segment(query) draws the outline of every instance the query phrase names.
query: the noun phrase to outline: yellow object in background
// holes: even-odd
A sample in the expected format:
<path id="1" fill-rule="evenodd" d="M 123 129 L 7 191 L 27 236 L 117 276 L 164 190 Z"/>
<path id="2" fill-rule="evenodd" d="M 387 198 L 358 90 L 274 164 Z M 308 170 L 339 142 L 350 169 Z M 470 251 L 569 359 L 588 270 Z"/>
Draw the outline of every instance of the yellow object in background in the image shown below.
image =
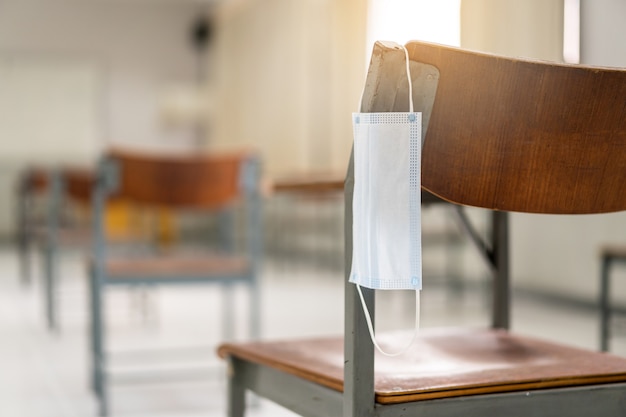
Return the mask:
<path id="1" fill-rule="evenodd" d="M 132 230 L 135 224 L 131 219 L 132 215 L 132 209 L 128 203 L 120 201 L 114 201 L 108 203 L 105 215 L 105 221 L 106 235 L 112 238 L 120 238 L 132 236 L 136 236 L 136 231 Z"/>
<path id="2" fill-rule="evenodd" d="M 136 238 L 153 238 L 158 246 L 167 246 L 175 242 L 177 235 L 177 229 L 175 220 L 173 214 L 170 210 L 139 207 L 124 201 L 110 201 L 107 206 L 105 220 L 107 235 L 113 239 Z"/>
<path id="3" fill-rule="evenodd" d="M 172 244 L 176 241 L 177 237 L 177 229 L 175 219 L 172 212 L 167 209 L 158 209 L 156 215 L 156 237 L 157 241 L 160 246 L 168 246 Z"/>

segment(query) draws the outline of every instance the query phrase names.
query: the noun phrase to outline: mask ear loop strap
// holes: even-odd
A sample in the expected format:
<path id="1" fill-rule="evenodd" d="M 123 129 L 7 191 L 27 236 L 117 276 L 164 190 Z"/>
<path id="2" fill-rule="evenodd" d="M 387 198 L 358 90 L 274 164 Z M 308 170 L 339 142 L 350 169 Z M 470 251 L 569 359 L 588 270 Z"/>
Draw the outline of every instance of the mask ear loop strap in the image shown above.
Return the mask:
<path id="1" fill-rule="evenodd" d="M 408 344 L 399 351 L 391 353 L 383 350 L 377 342 L 374 332 L 371 316 L 364 299 L 360 285 L 356 284 L 357 290 L 360 298 L 369 332 L 372 342 L 378 351 L 382 354 L 389 357 L 394 357 L 399 356 L 407 352 L 416 339 L 420 324 L 420 290 L 415 290 L 416 295 L 415 318 L 415 327 L 412 338 Z"/>
<path id="2" fill-rule="evenodd" d="M 412 92 L 412 80 L 410 74 L 410 65 L 409 60 L 408 51 L 404 45 L 403 49 L 405 53 L 406 63 L 406 70 L 408 83 L 409 93 L 410 93 L 409 100 L 409 112 L 412 113 L 414 112 L 414 106 Z M 362 91 L 361 96 L 359 100 L 359 108 L 358 110 L 360 113 L 362 106 L 365 87 Z"/>
<path id="3" fill-rule="evenodd" d="M 386 356 L 391 357 L 399 356 L 407 352 L 416 339 L 420 326 L 420 296 L 421 292 L 419 289 L 415 290 L 416 295 L 415 318 L 415 327 L 413 335 L 409 343 L 399 351 L 393 353 L 385 352 L 379 345 L 376 340 L 371 315 L 364 299 L 360 285 L 355 284 L 359 295 L 371 339 L 373 344 L 380 353 Z M 410 74 L 410 70 L 409 57 L 407 49 L 403 47 L 406 59 L 406 68 L 409 91 L 409 109 L 410 113 L 414 113 L 412 89 L 412 82 Z"/>
<path id="4" fill-rule="evenodd" d="M 406 63 L 406 70 L 408 83 L 409 95 L 409 112 L 412 113 L 414 112 L 413 94 L 412 85 L 412 81 L 410 73 L 410 62 L 408 52 L 408 50 L 403 45 L 403 49 L 405 53 Z"/>

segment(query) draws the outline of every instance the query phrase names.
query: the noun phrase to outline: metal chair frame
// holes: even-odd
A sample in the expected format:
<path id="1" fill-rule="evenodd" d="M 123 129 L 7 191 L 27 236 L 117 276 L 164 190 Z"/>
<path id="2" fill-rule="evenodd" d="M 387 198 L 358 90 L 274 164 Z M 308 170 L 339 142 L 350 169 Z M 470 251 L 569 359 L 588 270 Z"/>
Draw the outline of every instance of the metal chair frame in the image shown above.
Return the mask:
<path id="1" fill-rule="evenodd" d="M 107 286 L 170 285 L 208 284 L 221 286 L 226 290 L 225 295 L 223 322 L 224 337 L 229 338 L 233 336 L 235 306 L 232 300 L 232 289 L 237 284 L 245 284 L 250 291 L 249 338 L 258 338 L 260 331 L 260 292 L 258 279 L 261 253 L 261 199 L 259 187 L 260 164 L 258 158 L 249 155 L 240 165 L 239 181 L 240 195 L 245 211 L 246 233 L 246 254 L 251 266 L 243 274 L 222 273 L 208 270 L 199 274 L 187 274 L 183 272 L 169 276 L 161 274 L 156 277 L 148 274 L 142 275 L 123 276 L 117 275 L 112 279 L 107 273 L 106 262 L 108 258 L 103 219 L 107 200 L 118 187 L 123 173 L 114 156 L 104 156 L 100 163 L 93 193 L 93 253 L 89 270 L 90 280 L 90 300 L 91 318 L 90 331 L 92 367 L 91 383 L 99 403 L 99 415 L 106 416 L 109 412 L 108 377 L 106 367 L 107 362 L 105 348 L 106 335 L 105 314 L 105 290 Z M 228 218 L 228 208 L 220 212 Z M 211 187 L 213 184 L 199 184 L 203 187 Z"/>
<path id="2" fill-rule="evenodd" d="M 376 403 L 374 385 L 374 347 L 370 341 L 366 323 L 355 286 L 347 282 L 352 252 L 352 226 L 353 160 L 351 156 L 345 183 L 345 252 L 346 260 L 344 358 L 343 392 L 329 388 L 285 370 L 280 363 L 270 364 L 228 354 L 229 368 L 228 416 L 241 417 L 245 411 L 245 391 L 250 390 L 304 416 L 389 417 L 393 416 L 470 417 L 503 415 L 517 417 L 532 415 L 546 417 L 602 415 L 616 417 L 626 414 L 626 383 L 616 382 L 556 388 L 535 388 L 510 392 L 459 396 L 387 405 Z M 568 189 L 554 209 L 550 204 L 550 187 L 536 191 L 541 195 L 541 200 L 533 201 L 515 190 L 492 200 L 494 211 L 493 248 L 472 236 L 492 266 L 495 283 L 492 327 L 505 329 L 509 327 L 508 236 L 507 211 L 545 212 L 562 213 L 571 208 L 571 213 L 606 212 L 626 209 L 624 198 L 607 196 L 601 203 L 594 199 L 587 199 L 588 207 L 582 204 L 566 206 L 563 201 L 573 201 Z M 408 101 L 402 96 L 400 87 L 404 74 L 404 53 L 398 45 L 377 43 L 373 53 L 365 89 L 361 112 L 406 111 L 402 105 Z M 415 111 L 421 111 L 423 120 L 422 141 L 426 136 L 440 73 L 435 66 L 413 61 L 411 65 Z M 460 201 L 472 206 L 472 195 L 459 196 L 465 191 L 452 184 L 443 184 L 444 188 L 435 191 L 453 191 L 451 201 Z M 593 79 L 592 71 L 564 68 L 570 79 Z M 601 185 L 604 192 L 623 183 L 624 178 L 617 173 Z M 374 291 L 362 289 L 370 312 L 374 318 Z M 490 83 L 489 75 L 484 74 L 482 80 L 468 79 L 466 84 L 477 90 L 471 82 Z M 613 80 L 626 80 L 626 70 L 622 74 L 612 73 Z M 534 177 L 534 184 L 546 183 L 555 179 Z M 625 137 L 623 132 L 616 132 L 612 144 Z M 437 47 L 427 47 L 428 52 L 438 58 Z M 571 89 L 561 86 L 566 97 L 571 97 Z M 510 181 L 518 181 L 514 172 L 509 174 Z M 498 67 L 502 62 L 495 59 L 490 63 Z M 524 67 L 525 77 L 533 73 Z M 503 71 L 492 76 L 504 77 Z M 544 97 L 535 97 L 539 103 Z M 437 128 L 443 128 L 440 120 Z M 449 169 L 443 165 L 437 169 Z"/>

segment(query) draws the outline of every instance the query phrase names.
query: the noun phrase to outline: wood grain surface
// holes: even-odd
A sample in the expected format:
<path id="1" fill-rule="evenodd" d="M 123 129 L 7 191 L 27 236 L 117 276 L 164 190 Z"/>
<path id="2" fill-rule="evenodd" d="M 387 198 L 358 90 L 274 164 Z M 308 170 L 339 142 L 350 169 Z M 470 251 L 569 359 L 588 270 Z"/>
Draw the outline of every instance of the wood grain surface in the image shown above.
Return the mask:
<path id="1" fill-rule="evenodd" d="M 408 353 L 398 357 L 386 357 L 377 353 L 375 360 L 375 381 L 376 401 L 380 403 L 397 403 L 418 400 L 493 393 L 626 381 L 626 358 L 574 348 L 526 337 L 513 335 L 505 330 L 446 328 L 442 329 L 422 329 Z M 278 369 L 339 391 L 343 391 L 343 337 L 221 345 L 218 352 L 221 357 L 231 355 Z M 395 350 L 412 338 L 410 332 L 397 332 L 377 335 L 382 349 Z"/>
<path id="2" fill-rule="evenodd" d="M 407 47 L 412 60 L 434 65 L 440 72 L 438 89 L 423 151 L 422 184 L 424 188 L 445 199 L 465 204 L 499 210 L 545 213 L 596 213 L 626 210 L 626 193 L 622 193 L 626 178 L 626 70 L 588 67 L 518 60 L 418 42 L 410 42 Z"/>

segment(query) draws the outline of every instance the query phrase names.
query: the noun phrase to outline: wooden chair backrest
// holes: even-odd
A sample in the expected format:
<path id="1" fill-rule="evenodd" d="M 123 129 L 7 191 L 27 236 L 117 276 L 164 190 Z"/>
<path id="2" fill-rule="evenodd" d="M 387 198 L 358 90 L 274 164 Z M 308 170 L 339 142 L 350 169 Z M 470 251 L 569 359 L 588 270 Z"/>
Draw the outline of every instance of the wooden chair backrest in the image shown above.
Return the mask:
<path id="1" fill-rule="evenodd" d="M 95 177 L 95 172 L 92 170 L 84 168 L 66 168 L 61 171 L 61 179 L 63 182 L 64 194 L 72 200 L 81 202 L 86 204 L 90 203 L 92 190 L 94 185 Z"/>
<path id="2" fill-rule="evenodd" d="M 34 193 L 41 192 L 47 189 L 49 180 L 48 170 L 42 167 L 28 167 L 21 175 L 19 181 L 19 185 L 21 192 L 28 193 Z"/>
<path id="3" fill-rule="evenodd" d="M 232 203 L 242 195 L 242 172 L 244 163 L 254 157 L 249 153 L 241 152 L 225 154 L 178 156 L 168 156 L 115 150 L 108 155 L 108 159 L 113 160 L 117 166 L 119 178 L 118 188 L 115 192 L 115 197 L 143 204 L 173 207 L 216 209 Z"/>
<path id="4" fill-rule="evenodd" d="M 622 192 L 626 178 L 626 69 L 596 68 L 519 60 L 419 42 L 410 42 L 407 47 L 411 60 L 436 66 L 440 73 L 436 96 L 423 149 L 422 170 L 422 186 L 429 191 L 452 202 L 498 210 L 540 213 L 575 214 L 612 212 L 626 209 L 626 193 Z"/>
<path id="5" fill-rule="evenodd" d="M 620 192 L 626 177 L 626 69 L 601 68 L 514 59 L 421 42 L 409 42 L 407 47 L 411 61 L 413 84 L 413 97 L 417 111 L 427 111 L 423 126 L 427 129 L 422 152 L 422 188 L 444 199 L 461 204 L 497 210 L 538 213 L 575 214 L 612 212 L 626 209 L 626 194 Z M 363 100 L 365 111 L 408 111 L 408 100 L 404 50 L 380 43 L 375 46 Z M 436 94 L 432 108 L 424 102 L 424 90 L 419 88 L 420 70 L 417 63 L 432 65 L 437 72 Z"/>
<path id="6" fill-rule="evenodd" d="M 75 166 L 74 167 L 48 168 L 31 167 L 22 176 L 21 182 L 22 192 L 33 193 L 49 191 L 50 185 L 56 180 L 50 178 L 54 177 L 58 179 L 63 190 L 63 196 L 72 200 L 87 204 L 91 201 L 91 194 L 95 179 L 95 172 L 89 169 Z M 59 194 L 58 198 L 62 198 Z"/>

